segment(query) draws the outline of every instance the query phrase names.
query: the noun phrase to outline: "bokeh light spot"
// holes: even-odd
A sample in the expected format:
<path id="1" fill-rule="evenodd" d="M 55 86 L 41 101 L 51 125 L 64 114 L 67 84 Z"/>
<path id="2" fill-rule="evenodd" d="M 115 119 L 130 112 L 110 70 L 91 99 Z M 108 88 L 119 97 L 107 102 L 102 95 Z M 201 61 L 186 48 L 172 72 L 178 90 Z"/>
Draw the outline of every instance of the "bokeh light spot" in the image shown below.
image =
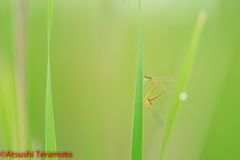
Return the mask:
<path id="1" fill-rule="evenodd" d="M 179 95 L 181 96 L 179 96 L 182 101 L 185 101 L 187 98 L 188 97 L 187 93 L 184 92 Z"/>

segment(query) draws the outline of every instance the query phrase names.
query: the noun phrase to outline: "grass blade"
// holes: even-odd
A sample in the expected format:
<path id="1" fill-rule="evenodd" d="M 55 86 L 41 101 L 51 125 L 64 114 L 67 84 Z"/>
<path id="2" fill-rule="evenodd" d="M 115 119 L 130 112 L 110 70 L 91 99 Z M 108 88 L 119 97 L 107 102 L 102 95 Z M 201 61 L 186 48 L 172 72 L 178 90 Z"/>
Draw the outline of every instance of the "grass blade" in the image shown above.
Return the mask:
<path id="1" fill-rule="evenodd" d="M 131 155 L 131 160 L 142 160 L 143 136 L 143 83 L 142 64 L 142 44 L 141 29 L 141 25 L 140 6 L 140 0 L 139 1 L 139 40 L 138 49 L 137 68 L 136 84 L 135 95 L 135 101 L 134 108 L 133 123 L 132 138 Z"/>
<path id="2" fill-rule="evenodd" d="M 12 136 L 13 138 L 12 130 L 11 125 L 12 127 L 13 123 L 9 117 L 10 114 L 9 113 L 7 108 L 9 108 L 9 106 L 7 107 L 5 103 L 5 99 L 3 91 L 3 81 L 0 77 L 0 115 L 2 122 L 3 120 L 3 125 L 6 139 L 7 147 L 8 150 L 12 150 L 14 149 L 13 147 L 13 143 Z M 4 75 L 4 77 L 8 77 L 2 72 L 1 71 L 1 75 Z M 1 64 L 1 69 L 3 68 Z"/>
<path id="3" fill-rule="evenodd" d="M 48 11 L 48 55 L 47 74 L 47 79 L 46 98 L 46 133 L 45 137 L 46 143 L 46 152 L 49 153 L 56 152 L 56 146 L 55 134 L 54 121 L 53 112 L 52 97 L 51 86 L 51 82 L 50 63 L 50 33 L 52 17 L 52 12 L 53 0 L 49 0 Z M 45 158 L 48 159 L 53 159 L 57 160 L 57 158 Z"/>
<path id="4" fill-rule="evenodd" d="M 193 56 L 196 49 L 197 45 L 200 35 L 201 31 L 205 21 L 206 16 L 205 12 L 201 11 L 199 15 L 192 37 L 188 50 L 187 54 L 184 61 L 180 71 L 180 76 L 179 76 L 177 85 L 176 90 L 174 94 L 173 102 L 171 107 L 164 136 L 161 149 L 160 156 L 160 160 L 164 160 L 166 155 L 166 151 L 168 147 L 169 142 L 171 137 L 171 132 L 173 127 L 174 121 L 178 106 L 179 102 L 179 95 L 184 91 L 184 87 L 187 75 L 189 71 L 189 67 Z"/>

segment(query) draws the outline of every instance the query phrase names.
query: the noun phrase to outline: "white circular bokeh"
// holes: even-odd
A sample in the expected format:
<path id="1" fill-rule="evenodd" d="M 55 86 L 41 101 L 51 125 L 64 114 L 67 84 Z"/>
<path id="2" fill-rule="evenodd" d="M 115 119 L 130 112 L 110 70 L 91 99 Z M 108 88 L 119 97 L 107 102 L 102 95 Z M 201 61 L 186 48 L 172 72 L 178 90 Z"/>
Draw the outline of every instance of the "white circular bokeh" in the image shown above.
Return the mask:
<path id="1" fill-rule="evenodd" d="M 182 101 L 185 101 L 187 98 L 188 97 L 187 93 L 184 92 L 179 95 L 181 96 L 179 96 Z"/>

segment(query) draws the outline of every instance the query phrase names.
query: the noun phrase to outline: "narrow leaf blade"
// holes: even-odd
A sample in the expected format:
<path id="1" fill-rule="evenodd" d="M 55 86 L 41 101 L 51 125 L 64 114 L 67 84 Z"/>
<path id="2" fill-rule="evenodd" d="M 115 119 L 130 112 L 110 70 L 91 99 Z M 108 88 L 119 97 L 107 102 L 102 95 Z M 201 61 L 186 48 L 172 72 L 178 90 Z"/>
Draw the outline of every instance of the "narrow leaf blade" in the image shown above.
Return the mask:
<path id="1" fill-rule="evenodd" d="M 48 55 L 47 74 L 47 81 L 46 86 L 47 84 L 46 91 L 46 131 L 45 135 L 46 145 L 46 152 L 49 153 L 55 153 L 56 151 L 56 143 L 55 134 L 54 121 L 53 110 L 52 99 L 51 82 L 50 63 L 50 33 L 52 17 L 52 12 L 53 0 L 49 0 L 48 7 Z M 47 159 L 57 160 L 57 158 L 51 158 L 47 157 L 46 159 L 49 160 Z"/>
<path id="2" fill-rule="evenodd" d="M 189 46 L 188 51 L 185 58 L 182 66 L 180 70 L 180 77 L 179 75 L 177 86 L 174 95 L 173 100 L 169 114 L 169 115 L 165 131 L 162 144 L 160 155 L 160 160 L 164 160 L 166 156 L 166 154 L 171 137 L 173 127 L 175 118 L 177 112 L 179 101 L 179 95 L 183 92 L 185 83 L 189 70 L 191 61 L 192 61 L 195 51 L 197 47 L 198 41 L 205 21 L 206 15 L 206 13 L 202 11 L 201 11 L 198 18 L 196 25 L 193 31 L 192 38 Z"/>
<path id="3" fill-rule="evenodd" d="M 143 140 L 143 96 L 143 83 L 142 64 L 142 45 L 141 30 L 141 26 L 140 7 L 140 0 L 139 3 L 139 38 L 138 49 L 137 68 L 136 84 L 135 95 L 135 102 L 134 107 L 133 124 L 132 137 L 131 156 L 131 160 L 142 160 L 142 156 Z"/>

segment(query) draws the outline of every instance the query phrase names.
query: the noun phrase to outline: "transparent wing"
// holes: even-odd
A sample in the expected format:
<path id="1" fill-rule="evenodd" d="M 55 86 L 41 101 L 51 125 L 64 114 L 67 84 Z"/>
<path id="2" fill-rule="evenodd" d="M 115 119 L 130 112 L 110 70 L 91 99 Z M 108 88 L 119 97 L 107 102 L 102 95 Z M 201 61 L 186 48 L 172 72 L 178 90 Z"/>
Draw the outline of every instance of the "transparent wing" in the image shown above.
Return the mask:
<path id="1" fill-rule="evenodd" d="M 152 78 L 153 80 L 157 80 L 165 82 L 176 82 L 177 80 L 177 79 L 171 76 L 166 76 L 164 77 Z"/>
<path id="2" fill-rule="evenodd" d="M 165 88 L 163 89 L 169 92 L 171 92 L 171 90 L 167 88 L 168 87 L 161 85 L 163 84 L 157 83 L 160 87 Z"/>
<path id="3" fill-rule="evenodd" d="M 154 108 L 152 107 L 154 106 L 151 106 L 153 113 L 154 118 L 157 124 L 161 127 L 163 126 L 163 122 L 156 112 Z"/>

